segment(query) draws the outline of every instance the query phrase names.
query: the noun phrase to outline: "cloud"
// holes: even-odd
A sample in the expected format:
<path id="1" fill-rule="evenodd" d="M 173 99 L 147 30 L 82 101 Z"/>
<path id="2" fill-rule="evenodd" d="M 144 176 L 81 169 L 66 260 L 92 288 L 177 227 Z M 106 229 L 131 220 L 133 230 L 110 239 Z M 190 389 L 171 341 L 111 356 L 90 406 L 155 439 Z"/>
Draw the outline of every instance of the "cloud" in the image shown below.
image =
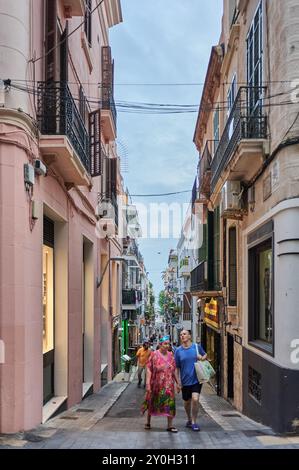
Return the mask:
<path id="1" fill-rule="evenodd" d="M 122 0 L 122 6 L 124 22 L 110 31 L 110 40 L 115 61 L 115 83 L 200 83 L 204 81 L 211 48 L 219 39 L 221 26 L 222 0 Z M 198 155 L 192 140 L 197 116 L 196 114 L 156 115 L 147 115 L 118 113 L 118 137 L 126 143 L 129 172 L 124 175 L 125 183 L 132 194 L 154 193 L 178 191 L 192 188 L 195 177 Z M 115 100 L 142 102 L 184 104 L 199 104 L 201 96 L 202 86 L 124 86 L 116 85 L 115 90 Z M 168 249 L 175 248 L 176 240 L 150 240 L 146 245 L 144 240 L 140 242 L 147 268 L 151 272 L 156 293 L 164 287 L 158 271 L 164 271 L 168 258 Z M 191 193 L 158 199 L 167 202 L 172 201 L 189 202 Z M 163 250 L 163 255 L 153 256 L 153 254 Z"/>

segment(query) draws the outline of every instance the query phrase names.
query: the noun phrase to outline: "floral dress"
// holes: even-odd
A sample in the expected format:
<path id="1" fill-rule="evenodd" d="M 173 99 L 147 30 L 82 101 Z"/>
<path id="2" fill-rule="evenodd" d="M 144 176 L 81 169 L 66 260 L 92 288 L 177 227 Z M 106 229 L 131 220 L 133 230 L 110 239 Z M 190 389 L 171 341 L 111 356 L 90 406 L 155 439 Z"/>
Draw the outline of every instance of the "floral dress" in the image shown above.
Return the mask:
<path id="1" fill-rule="evenodd" d="M 170 417 L 175 417 L 175 399 L 174 380 L 175 362 L 173 354 L 169 351 L 165 356 L 157 349 L 150 357 L 147 363 L 147 367 L 151 373 L 150 386 L 150 391 L 146 392 L 145 400 L 142 406 L 142 410 L 143 414 L 148 409 L 149 414 L 154 416 L 159 415 Z"/>

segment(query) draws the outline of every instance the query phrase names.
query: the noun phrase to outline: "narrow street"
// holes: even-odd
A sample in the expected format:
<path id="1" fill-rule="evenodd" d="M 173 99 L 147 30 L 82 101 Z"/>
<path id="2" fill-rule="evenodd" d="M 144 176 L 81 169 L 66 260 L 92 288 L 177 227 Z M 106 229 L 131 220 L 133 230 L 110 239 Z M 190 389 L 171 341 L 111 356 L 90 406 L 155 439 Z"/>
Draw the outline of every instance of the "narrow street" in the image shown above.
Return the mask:
<path id="1" fill-rule="evenodd" d="M 195 432 L 185 427 L 186 418 L 181 397 L 177 397 L 177 414 L 175 422 L 179 432 L 174 435 L 166 431 L 166 419 L 161 417 L 153 417 L 151 430 L 144 430 L 144 418 L 139 411 L 144 395 L 144 388 L 138 388 L 136 378 L 130 383 L 112 381 L 98 393 L 90 396 L 79 404 L 54 418 L 30 432 L 13 436 L 1 437 L 0 448 L 47 449 L 223 449 L 243 449 L 282 448 L 299 449 L 299 437 L 282 437 L 275 435 L 271 429 L 253 421 L 237 412 L 230 404 L 220 397 L 216 396 L 209 385 L 205 385 L 201 397 L 201 404 L 199 416 L 200 432 Z"/>

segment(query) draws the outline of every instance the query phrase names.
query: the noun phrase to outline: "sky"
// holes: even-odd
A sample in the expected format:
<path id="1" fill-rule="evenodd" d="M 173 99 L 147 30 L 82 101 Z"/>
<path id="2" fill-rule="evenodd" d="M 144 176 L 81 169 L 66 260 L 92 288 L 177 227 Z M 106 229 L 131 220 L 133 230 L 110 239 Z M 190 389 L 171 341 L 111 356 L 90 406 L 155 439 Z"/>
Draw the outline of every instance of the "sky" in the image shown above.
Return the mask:
<path id="1" fill-rule="evenodd" d="M 199 105 L 212 45 L 218 44 L 221 28 L 222 0 L 122 0 L 123 22 L 110 30 L 110 43 L 115 64 L 114 74 L 115 88 L 114 95 L 116 101 L 132 101 L 137 102 Z M 177 195 L 158 197 L 140 197 L 132 196 L 132 203 L 152 208 L 149 204 L 185 204 L 180 211 L 183 223 L 183 212 L 190 200 L 198 162 L 198 153 L 193 142 L 197 113 L 179 114 L 130 114 L 117 111 L 117 142 L 124 182 L 131 195 L 156 194 L 190 190 L 190 192 Z M 150 279 L 154 286 L 156 298 L 163 287 L 162 272 L 167 267 L 169 250 L 176 247 L 179 238 L 174 238 L 171 229 L 169 236 L 158 237 L 150 233 L 150 227 L 157 223 L 151 214 L 147 226 L 142 223 L 143 236 L 138 241 Z M 190 84 L 185 86 L 169 85 L 178 83 Z M 158 83 L 167 85 L 152 86 Z"/>

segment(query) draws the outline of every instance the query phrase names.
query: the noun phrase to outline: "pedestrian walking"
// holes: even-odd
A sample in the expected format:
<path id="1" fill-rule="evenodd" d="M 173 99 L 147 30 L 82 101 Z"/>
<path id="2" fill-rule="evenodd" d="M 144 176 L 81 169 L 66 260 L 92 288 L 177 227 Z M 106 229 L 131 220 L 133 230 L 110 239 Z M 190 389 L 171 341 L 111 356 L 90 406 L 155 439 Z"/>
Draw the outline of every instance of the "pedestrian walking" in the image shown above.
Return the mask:
<path id="1" fill-rule="evenodd" d="M 138 375 L 138 388 L 142 387 L 141 386 L 142 380 L 143 371 L 144 373 L 144 388 L 146 385 L 146 364 L 152 352 L 152 351 L 149 347 L 149 342 L 145 340 L 142 347 L 138 349 L 137 353 L 136 353 L 138 369 L 137 373 Z"/>
<path id="2" fill-rule="evenodd" d="M 203 349 L 200 344 L 194 344 L 191 340 L 191 333 L 187 330 L 182 330 L 180 334 L 181 344 L 175 351 L 176 373 L 177 382 L 182 389 L 182 395 L 184 403 L 184 407 L 187 415 L 187 420 L 186 427 L 190 428 L 194 431 L 200 431 L 199 425 L 197 423 L 197 419 L 199 408 L 199 399 L 202 386 L 198 381 L 194 365 L 197 360 L 204 360 L 207 358 L 207 354 Z"/>
<path id="3" fill-rule="evenodd" d="M 146 393 L 145 400 L 142 406 L 142 412 L 147 411 L 147 420 L 145 425 L 145 429 L 151 429 L 151 416 L 163 416 L 167 417 L 167 431 L 174 433 L 178 432 L 176 427 L 173 426 L 173 421 L 176 412 L 175 399 L 175 383 L 177 382 L 175 374 L 175 364 L 174 355 L 168 350 L 170 341 L 169 340 L 169 336 L 165 336 L 160 339 L 160 348 L 153 352 L 147 364 L 147 374 Z"/>

